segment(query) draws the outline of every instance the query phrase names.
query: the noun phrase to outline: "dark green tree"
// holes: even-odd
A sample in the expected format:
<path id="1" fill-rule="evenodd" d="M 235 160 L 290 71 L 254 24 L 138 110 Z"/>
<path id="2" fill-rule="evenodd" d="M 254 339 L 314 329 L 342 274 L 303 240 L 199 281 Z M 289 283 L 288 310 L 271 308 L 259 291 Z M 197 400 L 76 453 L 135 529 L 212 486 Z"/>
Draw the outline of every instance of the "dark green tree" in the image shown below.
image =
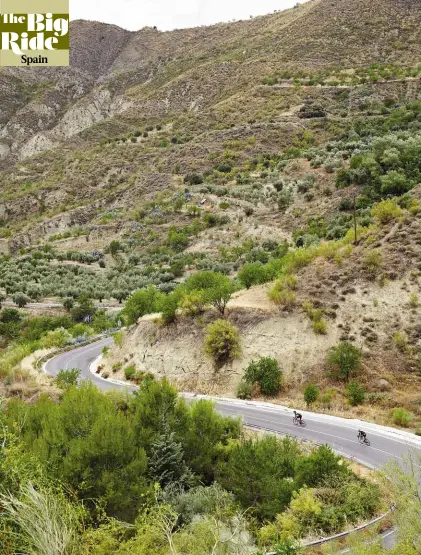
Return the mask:
<path id="1" fill-rule="evenodd" d="M 31 300 L 29 296 L 22 292 L 18 292 L 13 295 L 12 299 L 15 304 L 20 308 L 24 308 L 30 301 Z"/>
<path id="2" fill-rule="evenodd" d="M 304 486 L 311 487 L 317 487 L 322 485 L 330 480 L 349 475 L 349 470 L 344 460 L 333 452 L 330 446 L 322 445 L 314 451 L 307 457 L 303 459 L 299 462 L 297 470 L 296 483 L 299 488 Z"/>
<path id="3" fill-rule="evenodd" d="M 251 361 L 246 369 L 244 376 L 245 381 L 252 385 L 258 384 L 262 393 L 265 395 L 273 395 L 279 392 L 282 385 L 282 373 L 276 359 L 269 357 L 262 357 L 257 361 Z"/>
<path id="4" fill-rule="evenodd" d="M 336 379 L 347 380 L 359 370 L 361 363 L 361 351 L 349 342 L 341 342 L 338 346 L 331 348 L 328 354 L 329 374 Z"/>
<path id="5" fill-rule="evenodd" d="M 308 406 L 309 406 L 317 401 L 320 395 L 320 389 L 314 384 L 308 384 L 305 389 L 304 392 L 304 399 L 307 405 Z"/>
<path id="6" fill-rule="evenodd" d="M 149 471 L 152 478 L 163 488 L 170 486 L 176 487 L 183 490 L 193 486 L 197 481 L 193 473 L 188 467 L 185 462 L 182 444 L 175 440 L 175 432 L 167 432 L 156 439 L 152 445 L 151 454 L 149 458 Z"/>
<path id="7" fill-rule="evenodd" d="M 244 508 L 253 507 L 257 517 L 262 520 L 271 519 L 284 510 L 290 502 L 295 487 L 293 479 L 295 472 L 295 467 L 300 456 L 299 448 L 293 440 L 288 439 L 280 440 L 274 437 L 265 437 L 255 441 L 250 440 L 239 443 L 233 444 L 227 453 L 226 460 L 220 463 L 217 468 L 216 479 L 223 487 L 234 494 Z"/>
<path id="8" fill-rule="evenodd" d="M 78 297 L 76 305 L 71 309 L 71 314 L 74 320 L 78 322 L 81 322 L 87 319 L 89 319 L 94 315 L 95 311 L 95 307 L 93 302 L 91 298 L 87 294 L 83 294 Z"/>
<path id="9" fill-rule="evenodd" d="M 354 380 L 349 383 L 346 392 L 347 398 L 348 396 L 349 401 L 352 406 L 356 406 L 364 403 L 365 397 L 365 388 L 359 382 Z"/>

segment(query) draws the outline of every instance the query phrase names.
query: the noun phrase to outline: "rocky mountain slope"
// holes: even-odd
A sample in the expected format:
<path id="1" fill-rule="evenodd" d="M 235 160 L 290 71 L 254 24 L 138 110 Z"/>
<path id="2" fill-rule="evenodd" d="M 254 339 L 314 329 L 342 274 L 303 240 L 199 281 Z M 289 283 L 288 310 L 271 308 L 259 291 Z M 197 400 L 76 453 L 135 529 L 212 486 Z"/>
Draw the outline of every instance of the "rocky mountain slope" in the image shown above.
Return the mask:
<path id="1" fill-rule="evenodd" d="M 151 28 L 132 33 L 114 26 L 94 22 L 78 21 L 72 23 L 71 44 L 71 69 L 4 69 L 1 73 L 2 106 L 0 140 L 3 166 L 56 146 L 95 124 L 116 115 L 120 118 L 133 116 L 146 121 L 151 118 L 175 117 L 185 113 L 197 113 L 228 99 L 239 92 L 252 91 L 264 76 L 279 69 L 310 70 L 332 67 L 352 67 L 370 64 L 374 62 L 412 64 L 420 55 L 420 41 L 417 33 L 421 10 L 418 2 L 369 2 L 365 0 L 313 0 L 294 9 L 246 21 L 163 33 Z"/>

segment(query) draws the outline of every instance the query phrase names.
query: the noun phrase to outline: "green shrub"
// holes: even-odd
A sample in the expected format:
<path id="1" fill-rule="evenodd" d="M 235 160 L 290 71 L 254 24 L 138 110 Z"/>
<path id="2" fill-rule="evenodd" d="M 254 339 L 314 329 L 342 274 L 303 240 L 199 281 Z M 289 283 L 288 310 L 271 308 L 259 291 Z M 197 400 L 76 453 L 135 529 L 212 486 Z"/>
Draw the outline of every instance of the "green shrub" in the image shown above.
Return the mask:
<path id="1" fill-rule="evenodd" d="M 319 309 L 315 309 L 313 308 L 309 310 L 309 317 L 312 322 L 319 322 L 322 320 L 323 316 L 323 310 Z"/>
<path id="2" fill-rule="evenodd" d="M 260 262 L 245 264 L 238 273 L 238 278 L 241 284 L 248 289 L 254 285 L 266 283 L 268 281 L 273 277 L 273 275 L 269 268 Z"/>
<path id="3" fill-rule="evenodd" d="M 113 373 L 115 373 L 119 371 L 122 367 L 123 363 L 122 362 L 118 362 L 112 365 L 112 369 Z"/>
<path id="4" fill-rule="evenodd" d="M 304 486 L 312 487 L 316 487 L 321 485 L 329 479 L 337 479 L 349 475 L 349 470 L 346 464 L 341 457 L 335 454 L 330 446 L 326 445 L 322 445 L 312 452 L 311 455 L 301 462 L 297 470 L 296 487 Z M 345 464 L 337 464 L 340 462 Z"/>
<path id="5" fill-rule="evenodd" d="M 270 300 L 276 304 L 280 305 L 287 309 L 291 309 L 295 305 L 296 297 L 294 292 L 286 289 L 280 289 L 275 285 L 268 293 Z"/>
<path id="6" fill-rule="evenodd" d="M 409 299 L 409 304 L 411 308 L 417 308 L 419 305 L 419 298 L 417 294 L 413 293 L 411 293 Z"/>
<path id="7" fill-rule="evenodd" d="M 187 248 L 189 244 L 189 240 L 188 236 L 185 232 L 177 230 L 169 230 L 168 236 L 167 245 L 172 249 L 177 252 L 181 252 Z"/>
<path id="8" fill-rule="evenodd" d="M 179 304 L 181 311 L 185 314 L 191 316 L 195 316 L 203 312 L 206 303 L 205 299 L 204 292 L 200 290 L 194 291 L 184 294 Z"/>
<path id="9" fill-rule="evenodd" d="M 315 333 L 319 335 L 325 335 L 327 334 L 327 330 L 328 324 L 326 320 L 322 319 L 321 320 L 313 321 L 312 324 L 312 328 L 314 332 Z"/>
<path id="10" fill-rule="evenodd" d="M 123 331 L 118 331 L 114 333 L 112 335 L 114 342 L 118 347 L 121 347 L 123 344 L 124 339 L 124 335 Z"/>
<path id="11" fill-rule="evenodd" d="M 297 280 L 295 276 L 293 275 L 288 275 L 283 279 L 284 287 L 291 290 L 296 290 L 297 288 Z"/>
<path id="12" fill-rule="evenodd" d="M 163 296 L 161 302 L 159 306 L 161 313 L 163 322 L 167 324 L 171 323 L 175 321 L 178 307 L 181 297 L 181 291 L 177 290 L 169 294 Z"/>
<path id="13" fill-rule="evenodd" d="M 215 167 L 216 170 L 222 173 L 229 173 L 232 171 L 232 167 L 230 164 L 226 163 L 222 163 Z"/>
<path id="14" fill-rule="evenodd" d="M 393 338 L 394 342 L 396 346 L 401 352 L 405 352 L 407 350 L 407 346 L 408 342 L 406 334 L 403 332 L 395 332 Z"/>
<path id="15" fill-rule="evenodd" d="M 240 346 L 240 340 L 238 328 L 226 320 L 216 320 L 216 321 L 208 325 L 206 329 L 205 344 L 204 342 L 205 351 L 214 361 L 217 366 L 221 366 L 231 361 L 240 355 L 241 351 Z"/>
<path id="16" fill-rule="evenodd" d="M 85 324 L 81 323 L 77 323 L 69 330 L 73 338 L 74 337 L 78 337 L 86 335 L 88 337 L 92 335 L 92 328 L 89 326 Z"/>
<path id="17" fill-rule="evenodd" d="M 383 259 L 381 252 L 378 250 L 371 250 L 365 254 L 363 261 L 364 266 L 371 276 L 375 276 L 382 265 Z"/>
<path id="18" fill-rule="evenodd" d="M 278 199 L 278 208 L 281 212 L 285 212 L 289 206 L 293 203 L 293 198 L 292 194 L 290 190 L 284 190 L 279 194 Z"/>
<path id="19" fill-rule="evenodd" d="M 78 379 L 80 375 L 80 369 L 68 369 L 70 370 L 61 369 L 58 373 L 54 381 L 55 381 L 56 385 L 61 389 L 66 389 L 72 386 L 76 386 L 78 382 Z"/>
<path id="20" fill-rule="evenodd" d="M 349 401 L 352 406 L 357 406 L 364 403 L 365 397 L 365 390 L 363 386 L 357 381 L 351 381 L 348 385 L 346 392 Z"/>
<path id="21" fill-rule="evenodd" d="M 339 345 L 330 349 L 328 355 L 328 363 L 330 367 L 329 374 L 336 379 L 347 380 L 360 369 L 361 361 L 361 351 L 349 342 L 341 342 Z"/>
<path id="22" fill-rule="evenodd" d="M 117 240 L 112 240 L 109 246 L 109 251 L 112 256 L 115 256 L 122 248 L 122 247 L 121 243 Z"/>
<path id="23" fill-rule="evenodd" d="M 408 427 L 411 422 L 413 418 L 412 414 L 401 407 L 393 409 L 392 414 L 392 420 L 394 424 L 403 427 Z"/>
<path id="24" fill-rule="evenodd" d="M 321 393 L 319 401 L 324 407 L 329 408 L 330 408 L 334 397 L 336 393 L 333 389 L 327 388 Z"/>
<path id="25" fill-rule="evenodd" d="M 136 368 L 134 364 L 127 366 L 124 371 L 125 377 L 128 380 L 133 380 L 136 374 Z"/>
<path id="26" fill-rule="evenodd" d="M 353 208 L 353 204 L 354 206 L 353 200 L 350 198 L 343 198 L 340 203 L 338 209 L 339 207 L 339 211 L 351 211 Z"/>
<path id="27" fill-rule="evenodd" d="M 376 484 L 368 481 L 352 480 L 346 480 L 342 488 L 343 510 L 346 513 L 348 521 L 355 523 L 373 515 L 379 508 L 381 502 L 380 491 Z"/>
<path id="28" fill-rule="evenodd" d="M 46 333 L 41 339 L 39 344 L 41 348 L 45 348 L 62 347 L 68 344 L 72 339 L 71 335 L 64 327 L 60 327 Z"/>
<path id="29" fill-rule="evenodd" d="M 411 181 L 406 177 L 405 173 L 396 171 L 391 171 L 380 178 L 382 183 L 382 187 L 381 187 L 383 195 L 395 195 L 399 196 L 411 189 L 412 185 Z"/>
<path id="30" fill-rule="evenodd" d="M 304 401 L 306 402 L 307 406 L 309 406 L 317 401 L 320 395 L 320 389 L 314 384 L 309 384 L 305 387 L 304 394 Z"/>
<path id="31" fill-rule="evenodd" d="M 282 385 L 282 373 L 276 359 L 269 357 L 263 357 L 256 361 L 251 361 L 245 371 L 244 380 L 251 385 L 258 384 L 261 392 L 265 395 L 274 395 L 278 393 Z"/>
<path id="32" fill-rule="evenodd" d="M 295 305 L 296 297 L 292 289 L 296 289 L 297 283 L 295 276 L 291 275 L 287 275 L 275 281 L 275 282 L 272 288 L 268 293 L 268 296 L 271 301 L 288 309 L 292 308 Z"/>
<path id="33" fill-rule="evenodd" d="M 113 327 L 113 319 L 107 315 L 106 311 L 102 310 L 97 310 L 97 311 L 92 319 L 90 324 L 96 333 L 101 332 Z"/>
<path id="34" fill-rule="evenodd" d="M 385 200 L 375 205 L 372 209 L 372 215 L 383 225 L 399 218 L 402 213 L 402 211 L 395 201 L 390 199 L 391 200 Z"/>
<path id="35" fill-rule="evenodd" d="M 237 398 L 250 400 L 251 398 L 252 400 L 252 385 L 247 382 L 243 379 L 239 384 L 237 388 Z"/>

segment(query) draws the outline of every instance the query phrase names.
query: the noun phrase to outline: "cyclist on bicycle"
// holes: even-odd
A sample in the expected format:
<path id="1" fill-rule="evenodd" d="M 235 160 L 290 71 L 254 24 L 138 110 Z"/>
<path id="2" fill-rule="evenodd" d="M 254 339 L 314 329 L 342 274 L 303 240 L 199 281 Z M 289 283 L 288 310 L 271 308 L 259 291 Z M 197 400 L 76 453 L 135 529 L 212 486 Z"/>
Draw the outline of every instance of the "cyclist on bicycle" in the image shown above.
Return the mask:
<path id="1" fill-rule="evenodd" d="M 294 418 L 296 418 L 301 424 L 302 418 L 302 414 L 301 414 L 294 410 L 293 413 L 294 411 Z"/>
<path id="2" fill-rule="evenodd" d="M 359 430 L 358 434 L 358 438 L 360 438 L 364 440 L 368 439 L 367 438 L 367 436 L 365 432 L 361 430 Z"/>

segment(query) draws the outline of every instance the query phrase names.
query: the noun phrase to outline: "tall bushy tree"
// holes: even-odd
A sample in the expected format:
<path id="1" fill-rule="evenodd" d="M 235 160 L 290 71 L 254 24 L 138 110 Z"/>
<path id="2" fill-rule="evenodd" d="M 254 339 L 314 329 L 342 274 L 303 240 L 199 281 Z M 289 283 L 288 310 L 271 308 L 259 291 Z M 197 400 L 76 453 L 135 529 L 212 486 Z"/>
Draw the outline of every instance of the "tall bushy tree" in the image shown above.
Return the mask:
<path id="1" fill-rule="evenodd" d="M 88 294 L 82 294 L 77 298 L 77 303 L 71 310 L 71 315 L 77 322 L 81 322 L 88 318 L 90 319 L 95 313 L 95 308 L 94 304 L 92 300 Z"/>
<path id="2" fill-rule="evenodd" d="M 202 292 L 202 297 L 205 303 L 212 305 L 223 315 L 225 312 L 226 306 L 231 298 L 235 290 L 235 287 L 232 281 L 226 276 L 220 273 L 211 271 L 203 271 L 197 273 L 189 278 L 185 284 L 185 289 L 187 293 L 198 292 Z"/>
<path id="3" fill-rule="evenodd" d="M 253 385 L 258 384 L 261 392 L 265 395 L 273 395 L 279 392 L 282 384 L 282 374 L 277 360 L 271 357 L 262 357 L 257 361 L 251 361 L 246 369 L 244 377 L 245 381 Z"/>
<path id="4" fill-rule="evenodd" d="M 129 325 L 136 323 L 138 319 L 142 316 L 156 312 L 159 307 L 159 303 L 162 297 L 162 296 L 154 285 L 147 288 L 138 290 L 130 296 L 125 305 L 123 312 Z"/>
<path id="5" fill-rule="evenodd" d="M 304 399 L 308 407 L 309 406 L 316 402 L 320 395 L 320 389 L 314 384 L 308 384 L 305 389 L 304 392 Z"/>
<path id="6" fill-rule="evenodd" d="M 361 363 L 361 351 L 349 342 L 341 342 L 339 345 L 331 349 L 328 354 L 328 363 L 330 367 L 329 372 L 332 377 L 343 380 L 347 380 L 359 370 Z"/>
<path id="7" fill-rule="evenodd" d="M 321 485 L 334 477 L 344 476 L 349 475 L 348 467 L 340 457 L 334 453 L 330 447 L 326 445 L 322 445 L 306 458 L 299 463 L 297 473 L 297 484 L 301 487 L 305 486 L 312 487 L 316 487 Z"/>
<path id="8" fill-rule="evenodd" d="M 22 308 L 26 306 L 30 301 L 31 300 L 25 293 L 21 292 L 17 292 L 13 295 L 12 299 L 15 304 L 20 308 Z"/>

